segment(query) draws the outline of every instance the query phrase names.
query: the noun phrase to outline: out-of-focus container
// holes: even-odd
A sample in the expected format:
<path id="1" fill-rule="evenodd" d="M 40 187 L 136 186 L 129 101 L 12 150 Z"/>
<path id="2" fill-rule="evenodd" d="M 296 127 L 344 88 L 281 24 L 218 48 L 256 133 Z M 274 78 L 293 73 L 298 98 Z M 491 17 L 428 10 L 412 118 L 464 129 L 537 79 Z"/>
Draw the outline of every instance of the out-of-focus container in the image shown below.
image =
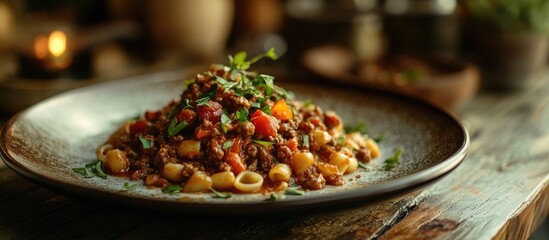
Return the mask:
<path id="1" fill-rule="evenodd" d="M 392 53 L 419 55 L 423 56 L 427 55 L 431 56 L 454 57 L 459 53 L 461 34 L 459 20 L 456 9 L 457 5 L 456 0 L 386 0 L 383 5 L 384 25 L 389 42 L 389 48 Z"/>

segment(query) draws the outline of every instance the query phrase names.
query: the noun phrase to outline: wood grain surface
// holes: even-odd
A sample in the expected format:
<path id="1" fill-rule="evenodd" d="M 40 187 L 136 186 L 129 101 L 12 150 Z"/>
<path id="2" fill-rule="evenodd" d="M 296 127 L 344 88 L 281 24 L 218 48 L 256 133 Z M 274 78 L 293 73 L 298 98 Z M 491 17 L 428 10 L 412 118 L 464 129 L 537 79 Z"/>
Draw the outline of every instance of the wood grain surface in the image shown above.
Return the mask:
<path id="1" fill-rule="evenodd" d="M 469 154 L 461 166 L 445 178 L 428 189 L 378 203 L 339 210 L 329 210 L 300 215 L 284 215 L 272 217 L 212 217 L 150 212 L 67 197 L 35 185 L 22 178 L 0 163 L 0 239 L 216 239 L 220 238 L 237 239 L 263 239 L 267 238 L 290 239 L 526 239 L 549 214 L 549 82 L 548 78 L 525 91 L 514 93 L 502 93 L 484 92 L 458 113 L 468 127 L 472 141 Z"/>

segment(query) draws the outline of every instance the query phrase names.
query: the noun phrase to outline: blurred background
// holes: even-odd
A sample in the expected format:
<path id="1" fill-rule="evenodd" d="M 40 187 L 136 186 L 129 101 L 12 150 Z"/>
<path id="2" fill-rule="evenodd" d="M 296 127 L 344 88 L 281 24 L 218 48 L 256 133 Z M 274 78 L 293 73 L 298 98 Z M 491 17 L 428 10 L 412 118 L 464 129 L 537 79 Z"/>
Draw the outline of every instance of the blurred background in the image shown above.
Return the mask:
<path id="1" fill-rule="evenodd" d="M 478 93 L 478 89 L 517 91 L 528 87 L 546 71 L 549 45 L 549 1 L 543 0 L 259 0 L 168 0 L 164 1 L 140 0 L 91 0 L 79 1 L 57 0 L 0 0 L 0 111 L 10 114 L 57 92 L 93 83 L 145 73 L 188 68 L 194 66 L 206 67 L 213 62 L 225 63 L 227 55 L 239 51 L 247 51 L 249 55 L 260 54 L 273 46 L 282 59 L 264 66 L 268 72 L 279 72 L 297 76 L 313 75 L 325 80 L 387 89 L 415 95 L 451 109 L 459 109 Z"/>

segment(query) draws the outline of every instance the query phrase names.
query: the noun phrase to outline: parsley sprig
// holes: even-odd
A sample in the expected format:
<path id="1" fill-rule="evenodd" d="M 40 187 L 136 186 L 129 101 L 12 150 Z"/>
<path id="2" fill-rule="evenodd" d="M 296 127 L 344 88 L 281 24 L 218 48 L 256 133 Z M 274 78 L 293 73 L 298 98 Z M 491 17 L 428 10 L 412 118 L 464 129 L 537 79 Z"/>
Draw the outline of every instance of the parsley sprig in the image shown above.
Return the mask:
<path id="1" fill-rule="evenodd" d="M 391 157 L 386 159 L 383 164 L 383 169 L 387 171 L 394 169 L 400 162 L 400 158 L 402 153 L 402 149 L 398 149 Z"/>
<path id="2" fill-rule="evenodd" d="M 169 136 L 174 136 L 176 135 L 182 130 L 188 126 L 188 123 L 185 121 L 183 121 L 179 123 L 178 122 L 176 118 L 173 118 L 169 126 L 168 131 Z"/>
<path id="3" fill-rule="evenodd" d="M 362 134 L 366 134 L 366 124 L 363 122 L 359 122 L 355 125 L 348 125 L 344 127 L 345 132 L 347 133 L 358 132 Z"/>
<path id="4" fill-rule="evenodd" d="M 231 197 L 233 195 L 229 192 L 221 192 L 214 190 L 216 189 L 210 188 L 210 190 L 211 190 L 213 194 L 212 197 L 215 198 L 227 199 Z"/>
<path id="5" fill-rule="evenodd" d="M 137 183 L 131 184 L 129 182 L 125 182 L 121 190 L 119 191 L 124 192 L 131 191 L 136 189 L 138 185 Z"/>
<path id="6" fill-rule="evenodd" d="M 166 186 L 162 191 L 165 193 L 178 193 L 182 192 L 183 188 L 179 185 L 168 185 L 170 186 Z"/>
<path id="7" fill-rule="evenodd" d="M 252 142 L 259 144 L 266 147 L 269 147 L 275 144 L 275 142 L 266 141 L 256 140 L 252 140 Z"/>
<path id="8" fill-rule="evenodd" d="M 94 162 L 87 164 L 83 167 L 79 168 L 72 168 L 73 172 L 81 174 L 84 178 L 91 178 L 96 176 L 105 179 L 107 178 L 107 174 L 103 172 L 102 168 L 103 164 L 104 163 L 98 160 Z"/>
<path id="9" fill-rule="evenodd" d="M 233 69 L 242 70 L 248 70 L 251 65 L 252 64 L 264 58 L 269 58 L 273 60 L 277 60 L 278 58 L 274 48 L 270 48 L 266 53 L 258 55 L 247 61 L 246 59 L 247 57 L 247 53 L 242 51 L 235 54 L 234 57 L 229 55 L 228 57 L 229 59 L 229 65 L 232 71 Z"/>
<path id="10" fill-rule="evenodd" d="M 154 144 L 154 141 L 150 139 L 142 138 L 144 137 L 140 136 L 139 139 L 142 144 L 143 149 L 151 149 Z"/>

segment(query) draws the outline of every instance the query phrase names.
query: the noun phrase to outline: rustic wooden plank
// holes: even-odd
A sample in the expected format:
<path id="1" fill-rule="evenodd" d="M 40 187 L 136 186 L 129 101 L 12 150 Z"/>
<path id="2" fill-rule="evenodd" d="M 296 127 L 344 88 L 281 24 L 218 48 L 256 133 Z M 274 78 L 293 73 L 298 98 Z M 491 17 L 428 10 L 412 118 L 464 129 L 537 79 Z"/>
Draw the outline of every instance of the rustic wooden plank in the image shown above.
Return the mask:
<path id="1" fill-rule="evenodd" d="M 465 239 L 489 239 L 494 238 L 525 239 L 547 214 L 549 210 L 547 195 L 549 183 L 549 100 L 549 86 L 541 85 L 528 91 L 514 94 L 486 93 L 480 97 L 466 110 L 463 116 L 469 124 L 473 138 L 469 155 L 463 164 L 453 173 L 433 187 L 429 196 L 408 216 L 383 235 L 380 239 L 430 239 L 434 238 Z"/>
<path id="2" fill-rule="evenodd" d="M 0 170 L 0 203 L 7 200 L 18 196 L 32 190 L 33 190 L 39 187 L 23 179 L 18 175 L 10 169 L 5 168 Z"/>
<path id="3" fill-rule="evenodd" d="M 42 229 L 47 231 L 40 234 L 40 239 L 110 239 L 118 236 L 144 223 L 149 218 L 138 211 L 132 211 L 113 206 L 107 206 L 78 201 L 76 203 L 59 210 L 47 217 L 49 224 L 45 225 Z"/>
<path id="4" fill-rule="evenodd" d="M 11 199 L 0 204 L 0 236 L 10 239 L 27 239 L 36 236 L 37 232 L 48 230 L 43 228 L 41 218 L 62 208 L 74 202 L 74 201 L 44 189 L 41 188 L 34 191 L 31 191 L 13 199 Z"/>

